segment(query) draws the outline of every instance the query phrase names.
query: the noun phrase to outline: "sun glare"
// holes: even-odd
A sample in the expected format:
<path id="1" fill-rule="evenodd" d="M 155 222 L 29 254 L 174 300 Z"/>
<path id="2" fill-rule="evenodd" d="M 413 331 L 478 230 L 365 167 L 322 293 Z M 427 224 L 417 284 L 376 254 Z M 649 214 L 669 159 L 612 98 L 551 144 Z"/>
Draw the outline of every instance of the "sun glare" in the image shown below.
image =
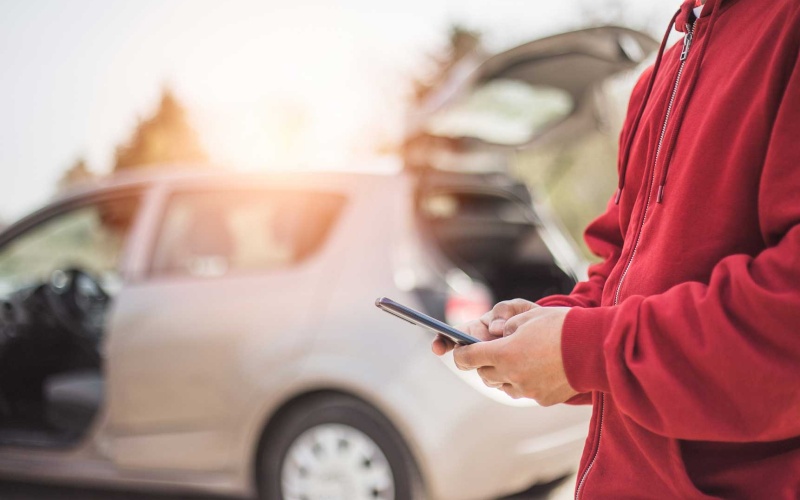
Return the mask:
<path id="1" fill-rule="evenodd" d="M 399 111 L 388 106 L 386 102 L 399 101 L 399 90 L 390 86 L 369 62 L 374 58 L 352 35 L 364 27 L 333 7 L 313 9 L 288 9 L 280 15 L 286 18 L 269 29 L 248 31 L 258 33 L 244 42 L 237 33 L 243 26 L 220 27 L 207 39 L 208 51 L 214 57 L 213 71 L 200 75 L 191 85 L 183 84 L 188 107 L 192 110 L 195 125 L 214 162 L 245 170 L 297 168 L 345 165 L 356 155 L 362 156 L 395 132 L 385 124 L 400 122 Z M 191 60 L 186 65 L 197 67 Z"/>

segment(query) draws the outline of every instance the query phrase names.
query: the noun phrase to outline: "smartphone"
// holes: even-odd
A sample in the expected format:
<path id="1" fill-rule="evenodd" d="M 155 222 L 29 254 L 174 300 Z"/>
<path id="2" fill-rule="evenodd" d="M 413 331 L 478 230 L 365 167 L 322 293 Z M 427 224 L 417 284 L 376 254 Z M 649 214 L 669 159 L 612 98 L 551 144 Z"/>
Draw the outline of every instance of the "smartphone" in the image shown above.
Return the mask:
<path id="1" fill-rule="evenodd" d="M 413 324 L 443 335 L 447 337 L 457 344 L 466 345 L 472 344 L 480 342 L 480 340 L 456 329 L 434 318 L 400 304 L 388 298 L 383 297 L 376 300 L 375 305 L 382 310 Z"/>

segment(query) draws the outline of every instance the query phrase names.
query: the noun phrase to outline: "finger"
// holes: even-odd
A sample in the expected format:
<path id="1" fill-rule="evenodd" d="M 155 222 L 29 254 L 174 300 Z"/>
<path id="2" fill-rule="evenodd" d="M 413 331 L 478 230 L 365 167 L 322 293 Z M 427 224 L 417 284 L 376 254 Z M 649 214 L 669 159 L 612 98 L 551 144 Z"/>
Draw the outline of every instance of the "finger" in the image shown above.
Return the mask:
<path id="1" fill-rule="evenodd" d="M 435 355 L 441 356 L 452 350 L 455 345 L 454 342 L 438 333 L 432 343 L 432 350 Z"/>
<path id="2" fill-rule="evenodd" d="M 483 314 L 479 319 L 484 326 L 488 328 L 491 324 L 494 319 L 494 313 L 493 309 L 492 309 Z"/>
<path id="3" fill-rule="evenodd" d="M 505 382 L 499 389 L 506 393 L 509 396 L 514 399 L 518 399 L 523 397 L 521 391 L 511 384 Z"/>
<path id="4" fill-rule="evenodd" d="M 457 329 L 466 333 L 483 341 L 494 339 L 498 337 L 491 335 L 487 327 L 479 320 L 474 320 L 455 327 Z"/>
<path id="5" fill-rule="evenodd" d="M 493 307 L 489 314 L 491 318 L 486 318 L 488 322 L 484 322 L 488 327 L 490 333 L 495 336 L 503 336 L 504 328 L 506 322 L 513 317 L 528 311 L 539 306 L 532 302 L 518 298 L 500 302 Z M 487 315 L 481 318 L 483 320 Z"/>
<path id="6" fill-rule="evenodd" d="M 539 308 L 530 310 L 526 312 L 513 317 L 506 322 L 503 329 L 503 336 L 507 337 L 514 334 L 522 325 L 543 315 L 546 314 L 546 308 L 539 307 Z"/>
<path id="7" fill-rule="evenodd" d="M 491 351 L 493 342 L 481 342 L 483 343 L 468 345 L 456 345 L 453 351 L 454 361 L 457 367 L 461 370 L 470 370 L 489 365 L 489 356 L 487 351 Z"/>
<path id="8" fill-rule="evenodd" d="M 500 388 L 503 384 L 507 382 L 503 378 L 498 371 L 496 367 L 492 366 L 484 366 L 478 368 L 477 371 L 478 374 L 481 378 L 485 385 L 492 388 Z"/>
<path id="9" fill-rule="evenodd" d="M 523 314 L 511 319 L 505 323 L 503 330 L 503 336 L 506 337 L 511 335 L 515 333 L 519 326 L 524 323 L 530 319 L 527 314 Z"/>
<path id="10" fill-rule="evenodd" d="M 491 326 L 495 320 L 493 316 L 491 316 L 492 312 L 490 311 L 481 317 L 479 321 L 483 329 L 485 329 L 485 334 L 486 340 L 502 337 L 502 328 L 497 328 L 496 324 L 494 328 L 490 328 L 490 324 Z"/>

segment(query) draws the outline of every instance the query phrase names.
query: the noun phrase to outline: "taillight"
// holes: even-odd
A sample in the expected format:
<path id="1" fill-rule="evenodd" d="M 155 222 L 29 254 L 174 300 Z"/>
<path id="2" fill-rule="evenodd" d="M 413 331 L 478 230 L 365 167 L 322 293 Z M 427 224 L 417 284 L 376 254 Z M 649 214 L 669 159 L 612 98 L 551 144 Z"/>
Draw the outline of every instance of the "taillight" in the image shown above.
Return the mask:
<path id="1" fill-rule="evenodd" d="M 448 273 L 447 279 L 449 290 L 445 307 L 445 321 L 451 325 L 456 325 L 477 319 L 492 308 L 492 296 L 487 286 L 473 280 L 461 270 L 455 270 Z"/>

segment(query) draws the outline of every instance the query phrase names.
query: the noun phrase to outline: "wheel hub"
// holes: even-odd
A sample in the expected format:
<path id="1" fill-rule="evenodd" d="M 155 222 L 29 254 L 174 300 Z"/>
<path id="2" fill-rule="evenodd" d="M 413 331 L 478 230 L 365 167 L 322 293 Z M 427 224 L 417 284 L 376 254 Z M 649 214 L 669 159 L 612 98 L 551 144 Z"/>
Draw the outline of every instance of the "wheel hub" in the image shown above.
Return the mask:
<path id="1" fill-rule="evenodd" d="M 304 431 L 290 446 L 284 458 L 281 475 L 281 486 L 283 497 L 287 500 L 394 500 L 394 481 L 390 465 L 383 452 L 371 438 L 357 429 L 343 424 L 322 424 Z"/>

